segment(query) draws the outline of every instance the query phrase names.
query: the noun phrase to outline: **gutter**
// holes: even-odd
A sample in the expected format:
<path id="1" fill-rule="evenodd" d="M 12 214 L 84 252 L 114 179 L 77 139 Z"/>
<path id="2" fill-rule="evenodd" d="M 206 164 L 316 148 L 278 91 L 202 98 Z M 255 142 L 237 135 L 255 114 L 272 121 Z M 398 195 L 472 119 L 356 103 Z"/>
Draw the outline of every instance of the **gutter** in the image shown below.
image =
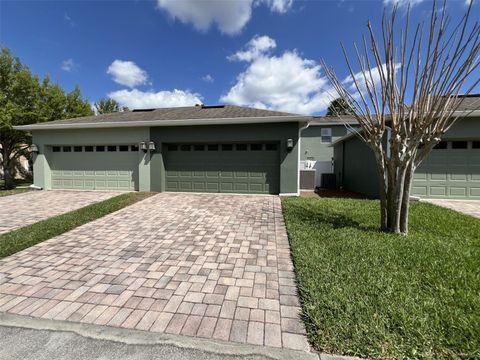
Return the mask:
<path id="1" fill-rule="evenodd" d="M 309 116 L 274 116 L 270 117 L 231 118 L 199 119 L 162 120 L 135 121 L 115 122 L 102 122 L 50 124 L 46 123 L 16 126 L 12 127 L 16 130 L 26 131 L 37 130 L 50 130 L 73 129 L 109 128 L 146 127 L 171 126 L 211 125 L 242 124 L 265 123 L 270 123 L 297 122 L 312 118 Z"/>

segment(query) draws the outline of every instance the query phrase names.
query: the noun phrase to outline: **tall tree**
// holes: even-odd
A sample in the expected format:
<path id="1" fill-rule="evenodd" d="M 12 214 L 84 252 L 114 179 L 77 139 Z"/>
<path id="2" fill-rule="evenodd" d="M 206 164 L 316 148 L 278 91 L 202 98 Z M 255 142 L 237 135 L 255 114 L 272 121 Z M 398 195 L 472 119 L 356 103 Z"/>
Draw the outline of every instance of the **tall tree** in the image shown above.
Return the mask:
<path id="1" fill-rule="evenodd" d="M 327 110 L 326 116 L 331 116 L 352 115 L 354 112 L 354 107 L 350 101 L 349 103 L 346 99 L 340 98 L 335 98 L 330 104 Z"/>
<path id="2" fill-rule="evenodd" d="M 409 8 L 398 33 L 397 7 L 393 8 L 390 17 L 385 11 L 382 23 L 381 41 L 377 40 L 372 25 L 368 22 L 368 36 L 364 38 L 361 48 L 354 46 L 360 72 L 354 71 L 345 49 L 343 50 L 355 91 L 350 88 L 322 61 L 326 73 L 333 86 L 342 99 L 354 105 L 354 116 L 363 130 L 357 135 L 374 152 L 380 184 L 381 229 L 390 232 L 407 234 L 410 192 L 413 173 L 441 138 L 461 116 L 456 111 L 461 103 L 459 95 L 470 93 L 480 82 L 480 78 L 475 71 L 480 65 L 480 26 L 477 19 L 471 22 L 472 2 L 458 24 L 451 29 L 445 0 L 440 10 L 434 1 L 427 26 L 422 23 L 411 29 Z"/>
<path id="3" fill-rule="evenodd" d="M 120 111 L 120 107 L 118 102 L 113 99 L 107 98 L 103 98 L 94 104 L 95 109 L 98 114 L 105 114 L 109 113 L 118 112 Z"/>
<path id="4" fill-rule="evenodd" d="M 47 76 L 40 84 L 39 78 L 31 73 L 28 67 L 21 63 L 20 59 L 13 56 L 8 48 L 0 48 L 0 165 L 2 168 L 6 188 L 13 188 L 15 184 L 13 179 L 14 167 L 20 157 L 24 156 L 28 158 L 30 154 L 28 149 L 31 142 L 30 135 L 22 131 L 13 130 L 13 126 L 68 118 L 80 116 L 91 115 L 92 111 L 87 101 L 82 98 L 78 88 L 67 94 L 63 90 L 58 84 L 51 84 Z"/>

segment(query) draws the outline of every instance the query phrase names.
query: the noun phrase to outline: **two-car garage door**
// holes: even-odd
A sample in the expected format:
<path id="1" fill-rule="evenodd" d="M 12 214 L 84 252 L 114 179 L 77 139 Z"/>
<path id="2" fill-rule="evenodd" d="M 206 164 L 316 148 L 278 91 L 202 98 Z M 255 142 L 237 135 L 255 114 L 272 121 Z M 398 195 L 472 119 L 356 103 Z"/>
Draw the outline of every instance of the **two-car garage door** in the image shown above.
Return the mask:
<path id="1" fill-rule="evenodd" d="M 165 166 L 166 171 L 165 178 L 166 191 L 220 192 L 225 193 L 256 193 L 279 194 L 279 147 L 277 143 L 259 143 L 215 144 L 187 144 L 168 144 L 164 146 Z"/>
<path id="2" fill-rule="evenodd" d="M 119 145 L 52 146 L 49 156 L 49 163 L 51 171 L 51 183 L 53 189 L 110 190 L 138 190 L 138 145 L 126 145 Z"/>
<path id="3" fill-rule="evenodd" d="M 432 150 L 428 157 L 415 172 L 412 188 L 413 194 L 420 197 L 443 198 L 465 198 L 480 199 L 480 141 L 446 141 L 438 144 L 436 148 Z"/>

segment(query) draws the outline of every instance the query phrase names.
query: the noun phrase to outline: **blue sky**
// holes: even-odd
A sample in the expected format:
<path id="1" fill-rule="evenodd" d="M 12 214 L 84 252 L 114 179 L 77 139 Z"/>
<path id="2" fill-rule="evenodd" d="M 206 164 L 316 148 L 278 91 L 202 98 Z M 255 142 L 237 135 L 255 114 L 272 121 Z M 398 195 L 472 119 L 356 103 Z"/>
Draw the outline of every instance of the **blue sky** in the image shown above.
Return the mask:
<path id="1" fill-rule="evenodd" d="M 228 103 L 261 107 L 293 112 L 322 114 L 328 102 L 323 89 L 329 87 L 318 62 L 323 57 L 343 78 L 347 73 L 340 46 L 341 41 L 349 47 L 366 32 L 366 22 L 370 19 L 374 25 L 379 24 L 384 6 L 390 6 L 394 0 L 364 1 L 232 0 L 80 1 L 0 1 L 0 45 L 8 47 L 35 73 L 43 76 L 47 74 L 69 91 L 78 83 L 84 96 L 93 102 L 103 97 L 109 96 L 132 108 L 190 105 L 200 101 L 207 104 Z M 418 22 L 426 17 L 432 4 L 429 0 L 413 0 L 413 21 Z M 448 3 L 448 12 L 455 20 L 466 8 L 466 0 L 453 0 Z M 480 5 L 474 4 L 474 17 L 480 18 Z"/>

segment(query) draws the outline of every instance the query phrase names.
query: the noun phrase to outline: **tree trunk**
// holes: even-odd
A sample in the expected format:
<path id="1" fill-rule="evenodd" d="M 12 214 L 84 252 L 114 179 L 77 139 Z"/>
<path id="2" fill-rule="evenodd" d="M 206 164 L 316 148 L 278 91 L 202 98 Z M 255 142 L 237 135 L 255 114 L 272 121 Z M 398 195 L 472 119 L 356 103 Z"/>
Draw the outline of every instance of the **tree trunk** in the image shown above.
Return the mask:
<path id="1" fill-rule="evenodd" d="M 15 184 L 12 172 L 12 170 L 8 162 L 3 161 L 3 175 L 5 184 L 4 185 L 7 190 L 12 189 L 15 187 Z"/>
<path id="2" fill-rule="evenodd" d="M 415 169 L 412 160 L 407 167 L 405 175 L 405 181 L 404 185 L 402 203 L 401 212 L 400 227 L 400 231 L 402 234 L 407 235 L 409 230 L 408 225 L 409 214 L 410 200 L 410 193 L 413 176 Z"/>

